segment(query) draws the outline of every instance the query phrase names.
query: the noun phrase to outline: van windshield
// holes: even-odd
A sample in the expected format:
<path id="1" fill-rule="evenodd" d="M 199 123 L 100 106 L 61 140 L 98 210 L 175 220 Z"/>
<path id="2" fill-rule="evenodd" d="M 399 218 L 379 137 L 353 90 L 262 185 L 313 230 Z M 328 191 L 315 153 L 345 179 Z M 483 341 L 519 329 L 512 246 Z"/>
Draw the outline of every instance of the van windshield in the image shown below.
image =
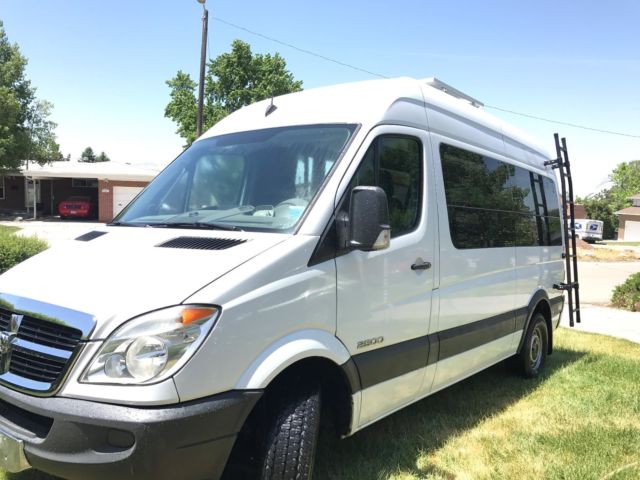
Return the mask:
<path id="1" fill-rule="evenodd" d="M 355 129 L 355 125 L 339 124 L 284 127 L 236 133 L 203 139 L 194 143 L 163 171 L 114 221 L 114 225 L 242 230 L 287 231 L 294 228 L 345 148 Z"/>

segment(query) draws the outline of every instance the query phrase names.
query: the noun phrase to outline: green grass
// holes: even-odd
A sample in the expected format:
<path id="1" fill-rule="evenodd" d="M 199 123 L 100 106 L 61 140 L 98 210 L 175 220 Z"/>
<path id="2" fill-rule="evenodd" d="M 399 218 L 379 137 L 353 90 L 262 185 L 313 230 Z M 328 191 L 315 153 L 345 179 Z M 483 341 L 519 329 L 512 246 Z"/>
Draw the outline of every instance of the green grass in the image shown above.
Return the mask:
<path id="1" fill-rule="evenodd" d="M 5 234 L 13 233 L 19 230 L 19 228 L 10 226 L 6 226 L 0 225 L 0 235 Z"/>
<path id="2" fill-rule="evenodd" d="M 493 479 L 632 480 L 640 476 L 640 442 L 640 345 L 607 337 L 561 329 L 556 332 L 555 352 L 549 359 L 543 376 L 535 380 L 525 380 L 512 375 L 504 365 L 499 365 L 415 404 L 342 441 L 323 438 L 318 453 L 315 479 L 320 480 L 406 479 L 471 480 Z M 25 472 L 5 477 L 9 480 L 42 480 L 51 478 L 36 472 Z"/>
<path id="3" fill-rule="evenodd" d="M 525 380 L 515 377 L 502 365 L 496 366 L 399 412 L 340 442 L 324 441 L 318 453 L 317 478 L 337 480 L 376 479 L 568 479 L 600 479 L 619 468 L 640 461 L 640 345 L 601 336 L 560 329 L 557 333 L 555 353 L 549 358 L 544 375 L 538 380 Z M 640 464 L 620 471 L 610 479 L 640 479 Z"/>
<path id="4" fill-rule="evenodd" d="M 609 243 L 606 240 L 601 243 L 607 244 L 614 246 L 640 246 L 640 242 L 634 241 L 626 241 L 628 242 L 622 241 L 619 242 L 617 241 Z"/>

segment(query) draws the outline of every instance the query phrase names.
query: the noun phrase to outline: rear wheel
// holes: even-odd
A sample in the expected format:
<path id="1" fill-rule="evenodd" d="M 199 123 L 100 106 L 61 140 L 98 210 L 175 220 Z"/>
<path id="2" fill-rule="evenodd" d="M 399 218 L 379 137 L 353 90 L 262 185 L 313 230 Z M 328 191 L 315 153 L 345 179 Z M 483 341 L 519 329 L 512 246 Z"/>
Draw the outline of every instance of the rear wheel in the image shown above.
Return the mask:
<path id="1" fill-rule="evenodd" d="M 547 355 L 549 342 L 547 325 L 545 317 L 540 313 L 535 313 L 528 328 L 521 351 L 513 359 L 516 367 L 523 376 L 527 378 L 533 378 L 539 375 L 545 363 Z"/>

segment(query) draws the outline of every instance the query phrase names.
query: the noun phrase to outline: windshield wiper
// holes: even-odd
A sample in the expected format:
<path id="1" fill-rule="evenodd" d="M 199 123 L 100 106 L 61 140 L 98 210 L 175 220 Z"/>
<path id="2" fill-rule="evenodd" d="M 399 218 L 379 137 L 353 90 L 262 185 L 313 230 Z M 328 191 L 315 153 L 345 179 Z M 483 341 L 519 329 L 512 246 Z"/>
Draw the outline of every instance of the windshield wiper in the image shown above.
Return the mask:
<path id="1" fill-rule="evenodd" d="M 144 227 L 148 226 L 145 224 L 141 224 L 125 222 L 118 221 L 116 222 L 107 223 L 106 226 L 121 226 L 140 227 Z"/>
<path id="2" fill-rule="evenodd" d="M 146 224 L 143 226 L 152 227 L 171 228 L 194 229 L 220 230 L 233 231 L 245 231 L 237 226 L 219 223 L 199 222 L 166 222 L 164 223 L 152 223 Z"/>

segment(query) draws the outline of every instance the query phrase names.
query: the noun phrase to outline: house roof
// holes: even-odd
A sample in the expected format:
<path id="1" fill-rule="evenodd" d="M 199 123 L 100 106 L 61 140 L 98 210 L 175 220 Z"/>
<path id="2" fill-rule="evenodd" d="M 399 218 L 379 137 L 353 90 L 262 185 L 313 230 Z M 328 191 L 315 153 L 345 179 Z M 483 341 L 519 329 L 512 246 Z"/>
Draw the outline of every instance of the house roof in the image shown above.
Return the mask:
<path id="1" fill-rule="evenodd" d="M 640 200 L 640 193 L 637 194 L 630 197 L 628 198 L 631 200 Z"/>
<path id="2" fill-rule="evenodd" d="M 19 174 L 26 177 L 42 179 L 55 178 L 94 178 L 102 180 L 143 181 L 151 181 L 160 171 L 162 167 L 143 167 L 129 164 L 110 161 L 106 162 L 89 163 L 68 161 L 70 162 L 61 161 L 59 162 L 53 162 L 42 166 L 35 163 L 31 163 L 27 166 L 20 169 Z"/>
<path id="3" fill-rule="evenodd" d="M 617 215 L 623 214 L 624 215 L 635 215 L 640 216 L 640 207 L 638 207 L 633 206 L 621 210 L 614 213 Z"/>

